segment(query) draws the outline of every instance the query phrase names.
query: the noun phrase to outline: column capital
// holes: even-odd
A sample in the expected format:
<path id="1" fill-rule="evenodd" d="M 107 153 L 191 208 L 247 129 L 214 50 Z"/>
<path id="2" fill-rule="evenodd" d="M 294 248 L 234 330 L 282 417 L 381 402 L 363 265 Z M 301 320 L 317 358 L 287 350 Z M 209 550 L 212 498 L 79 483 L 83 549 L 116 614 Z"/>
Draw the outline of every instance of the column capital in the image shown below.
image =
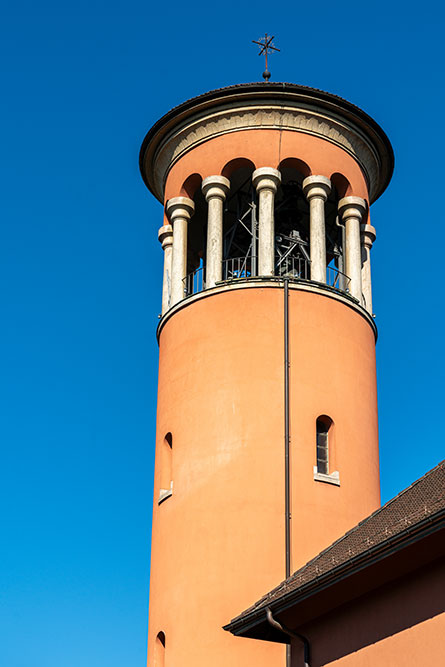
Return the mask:
<path id="1" fill-rule="evenodd" d="M 202 183 L 202 191 L 204 195 L 207 202 L 212 198 L 216 197 L 221 199 L 224 201 L 228 192 L 230 188 L 230 181 L 226 177 L 219 175 L 214 175 L 205 178 Z"/>
<path id="2" fill-rule="evenodd" d="M 169 218 L 172 223 L 178 218 L 186 219 L 188 221 L 193 214 L 195 209 L 194 201 L 184 196 L 180 196 L 171 199 L 167 201 L 166 207 L 166 211 Z"/>
<path id="3" fill-rule="evenodd" d="M 320 175 L 314 175 L 308 177 L 304 179 L 302 185 L 304 194 L 308 200 L 313 199 L 311 198 L 315 197 L 321 198 L 325 202 L 331 191 L 331 183 L 330 179 L 324 176 Z"/>
<path id="4" fill-rule="evenodd" d="M 275 193 L 276 193 L 278 187 L 281 182 L 281 176 L 280 172 L 276 169 L 269 167 L 263 167 L 254 171 L 252 175 L 252 182 L 258 193 L 262 189 L 268 189 Z"/>
<path id="5" fill-rule="evenodd" d="M 375 228 L 371 225 L 367 224 L 361 224 L 361 234 L 363 243 L 367 248 L 371 249 L 372 246 L 376 239 L 376 232 Z"/>
<path id="6" fill-rule="evenodd" d="M 353 196 L 347 196 L 340 200 L 338 204 L 338 210 L 341 217 L 345 220 L 352 217 L 357 218 L 360 220 L 366 211 L 367 206 L 365 200 L 359 197 Z"/>
<path id="7" fill-rule="evenodd" d="M 158 240 L 160 241 L 163 251 L 167 247 L 171 246 L 173 242 L 173 230 L 172 226 L 168 224 L 161 227 L 158 232 Z"/>

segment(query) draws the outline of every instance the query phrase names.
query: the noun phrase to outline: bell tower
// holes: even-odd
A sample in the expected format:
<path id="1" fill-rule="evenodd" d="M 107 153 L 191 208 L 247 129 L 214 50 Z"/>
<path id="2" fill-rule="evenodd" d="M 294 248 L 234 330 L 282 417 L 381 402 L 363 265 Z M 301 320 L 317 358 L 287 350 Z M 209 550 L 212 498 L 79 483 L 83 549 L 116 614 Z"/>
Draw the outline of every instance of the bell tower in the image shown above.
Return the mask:
<path id="1" fill-rule="evenodd" d="M 281 667 L 286 663 L 283 646 L 239 639 L 223 631 L 222 626 L 248 605 L 380 506 L 375 353 L 376 328 L 372 310 L 370 254 L 376 232 L 370 221 L 369 207 L 387 187 L 393 170 L 393 151 L 385 133 L 367 114 L 345 100 L 322 91 L 286 83 L 241 84 L 214 91 L 185 102 L 162 117 L 147 134 L 140 152 L 141 173 L 148 188 L 164 207 L 164 222 L 158 233 L 164 253 L 162 313 L 158 328 L 159 374 L 148 649 L 148 667 Z"/>

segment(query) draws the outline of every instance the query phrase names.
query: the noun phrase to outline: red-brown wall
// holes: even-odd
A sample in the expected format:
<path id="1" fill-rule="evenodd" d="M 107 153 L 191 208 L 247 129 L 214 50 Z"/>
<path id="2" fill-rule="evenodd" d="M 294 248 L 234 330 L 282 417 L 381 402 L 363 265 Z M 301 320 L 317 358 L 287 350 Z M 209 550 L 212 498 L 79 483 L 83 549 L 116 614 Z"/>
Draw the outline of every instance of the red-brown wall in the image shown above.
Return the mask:
<path id="1" fill-rule="evenodd" d="M 311 667 L 321 667 L 325 665 L 343 667 L 442 667 L 445 663 L 444 639 L 445 631 L 444 595 L 445 591 L 445 563 L 443 558 L 429 565 L 341 607 L 305 627 L 304 631 L 311 643 Z M 301 667 L 304 663 L 300 642 L 295 641 L 292 645 L 292 667 Z"/>

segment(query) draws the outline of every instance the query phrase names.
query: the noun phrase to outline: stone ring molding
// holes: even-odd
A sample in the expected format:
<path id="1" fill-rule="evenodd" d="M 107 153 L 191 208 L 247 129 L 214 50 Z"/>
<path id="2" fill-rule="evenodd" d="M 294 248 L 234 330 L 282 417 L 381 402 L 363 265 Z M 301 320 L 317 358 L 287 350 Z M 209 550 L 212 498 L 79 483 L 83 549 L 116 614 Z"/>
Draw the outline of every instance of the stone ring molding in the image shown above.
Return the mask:
<path id="1" fill-rule="evenodd" d="M 182 110 L 185 105 L 175 108 L 156 124 L 148 134 L 141 150 L 140 164 L 144 179 L 157 198 L 162 202 L 165 182 L 170 170 L 177 161 L 195 147 L 213 138 L 229 133 L 246 130 L 277 129 L 308 134 L 325 140 L 339 147 L 353 157 L 362 169 L 367 183 L 371 203 L 383 192 L 392 172 L 392 150 L 384 132 L 362 111 L 352 105 L 344 110 L 345 102 L 335 96 L 310 89 L 311 95 L 307 95 L 306 90 L 300 87 L 305 94 L 296 93 L 290 90 L 278 95 L 272 93 L 265 99 L 260 100 L 250 93 L 229 88 L 214 92 L 219 94 L 216 100 L 204 101 L 205 95 L 190 101 L 188 109 Z M 324 95 L 327 99 L 316 99 Z"/>

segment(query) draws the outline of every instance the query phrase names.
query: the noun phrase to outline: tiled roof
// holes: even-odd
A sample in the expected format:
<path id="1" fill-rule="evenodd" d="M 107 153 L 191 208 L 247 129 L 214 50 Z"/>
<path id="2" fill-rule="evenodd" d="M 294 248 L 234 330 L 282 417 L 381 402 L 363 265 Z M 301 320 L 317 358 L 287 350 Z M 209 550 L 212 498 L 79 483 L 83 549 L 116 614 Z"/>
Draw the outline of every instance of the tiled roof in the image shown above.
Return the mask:
<path id="1" fill-rule="evenodd" d="M 240 621 L 292 593 L 297 593 L 299 589 L 340 568 L 356 557 L 361 556 L 379 546 L 384 547 L 386 542 L 392 542 L 394 538 L 413 531 L 426 521 L 445 514 L 445 460 L 369 516 L 280 584 L 251 607 L 234 619 L 232 623 Z"/>

